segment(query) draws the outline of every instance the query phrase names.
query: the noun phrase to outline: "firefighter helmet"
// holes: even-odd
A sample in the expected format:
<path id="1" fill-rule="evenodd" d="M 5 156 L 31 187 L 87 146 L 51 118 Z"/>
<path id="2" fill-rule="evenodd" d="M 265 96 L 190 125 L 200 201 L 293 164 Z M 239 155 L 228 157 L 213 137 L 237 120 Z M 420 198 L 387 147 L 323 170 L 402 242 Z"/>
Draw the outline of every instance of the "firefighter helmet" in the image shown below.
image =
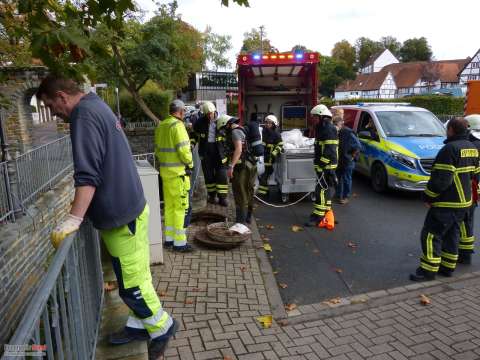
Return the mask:
<path id="1" fill-rule="evenodd" d="M 201 110 L 203 114 L 213 113 L 217 110 L 216 109 L 215 105 L 211 102 L 207 102 L 209 101 L 205 102 L 204 102 L 201 107 Z"/>
<path id="2" fill-rule="evenodd" d="M 232 117 L 226 114 L 223 114 L 217 119 L 216 123 L 217 129 L 220 129 L 227 125 L 232 118 Z"/>
<path id="3" fill-rule="evenodd" d="M 326 105 L 320 104 L 318 105 L 317 105 L 311 109 L 311 115 L 324 116 L 332 117 L 332 114 Z"/>
<path id="4" fill-rule="evenodd" d="M 269 122 L 268 121 L 273 123 L 277 128 L 279 124 L 278 121 L 278 120 L 275 115 L 271 114 L 265 117 L 265 122 Z"/>
<path id="5" fill-rule="evenodd" d="M 480 114 L 474 114 L 466 116 L 465 115 L 465 119 L 468 123 L 468 126 L 473 136 L 480 139 Z"/>

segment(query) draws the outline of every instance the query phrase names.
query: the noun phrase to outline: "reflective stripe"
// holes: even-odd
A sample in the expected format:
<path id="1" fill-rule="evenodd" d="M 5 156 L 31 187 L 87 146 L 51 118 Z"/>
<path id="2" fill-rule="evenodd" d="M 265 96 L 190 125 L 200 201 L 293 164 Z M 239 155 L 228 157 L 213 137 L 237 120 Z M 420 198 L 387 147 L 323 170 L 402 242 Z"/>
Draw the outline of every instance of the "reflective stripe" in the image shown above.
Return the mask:
<path id="1" fill-rule="evenodd" d="M 438 207 L 457 208 L 462 208 L 469 207 L 472 205 L 472 201 L 468 201 L 470 202 L 461 203 L 447 202 L 436 202 L 432 203 L 432 206 L 434 207 Z"/>
<path id="2" fill-rule="evenodd" d="M 227 163 L 228 159 L 229 158 L 225 158 L 223 159 L 222 160 L 222 164 L 223 164 Z"/>
<path id="3" fill-rule="evenodd" d="M 175 229 L 171 226 L 166 226 L 165 229 L 167 231 L 172 231 Z"/>
<path id="4" fill-rule="evenodd" d="M 175 153 L 177 150 L 174 148 L 158 148 L 157 151 L 160 152 L 171 153 Z"/>
<path id="5" fill-rule="evenodd" d="M 145 328 L 142 321 L 130 315 L 127 320 L 126 326 L 131 328 L 138 329 L 145 329 Z"/>
<path id="6" fill-rule="evenodd" d="M 460 179 L 456 173 L 454 176 L 454 181 L 459 198 L 460 202 L 465 203 L 466 201 L 462 185 Z"/>
<path id="7" fill-rule="evenodd" d="M 453 263 L 449 261 L 442 259 L 441 265 L 444 267 L 446 267 L 453 270 L 456 268 L 456 262 L 453 262 Z"/>
<path id="8" fill-rule="evenodd" d="M 177 229 L 175 232 L 176 235 L 182 235 L 186 234 L 186 230 L 184 229 Z"/>
<path id="9" fill-rule="evenodd" d="M 438 163 L 433 165 L 432 170 L 442 170 L 455 172 L 456 170 L 455 166 L 447 164 L 442 164 Z"/>
<path id="10" fill-rule="evenodd" d="M 168 163 L 164 162 L 160 162 L 159 165 L 161 167 L 184 167 L 185 165 L 183 163 L 177 162 Z"/>
<path id="11" fill-rule="evenodd" d="M 474 246 L 473 242 L 472 244 L 464 244 L 460 242 L 459 247 L 459 249 L 464 250 L 474 250 Z"/>
<path id="12" fill-rule="evenodd" d="M 170 243 L 174 241 L 174 240 L 173 236 L 167 235 L 166 234 L 166 238 L 165 242 L 168 243 Z"/>
<path id="13" fill-rule="evenodd" d="M 476 167 L 472 166 L 467 166 L 469 167 L 465 167 L 457 168 L 456 171 L 457 173 L 474 172 L 476 171 Z"/>
<path id="14" fill-rule="evenodd" d="M 141 293 L 140 292 L 142 291 L 138 290 L 134 292 L 133 291 L 133 295 L 137 295 Z"/>
<path id="15" fill-rule="evenodd" d="M 427 188 L 426 187 L 425 191 L 424 191 L 427 196 L 432 197 L 436 197 L 440 195 L 439 193 L 435 193 L 431 191 Z"/>
<path id="16" fill-rule="evenodd" d="M 157 337 L 161 336 L 168 332 L 168 331 L 173 324 L 173 320 L 170 316 L 167 321 L 164 325 L 161 330 L 154 332 L 150 333 L 150 337 L 153 339 Z"/>
<path id="17" fill-rule="evenodd" d="M 422 255 L 421 260 L 425 261 L 429 263 L 436 264 L 440 264 L 441 260 L 441 258 L 436 258 L 432 260 L 428 260 L 424 255 L 423 257 Z"/>
<path id="18" fill-rule="evenodd" d="M 452 254 L 447 252 L 443 252 L 443 250 L 441 254 L 442 258 L 450 259 L 449 260 L 457 261 L 458 259 L 458 255 Z"/>
<path id="19" fill-rule="evenodd" d="M 320 161 L 324 162 L 325 163 L 329 163 L 330 161 L 331 160 L 322 156 L 320 159 Z"/>
<path id="20" fill-rule="evenodd" d="M 337 140 L 326 140 L 322 141 L 318 140 L 315 142 L 320 145 L 338 145 L 339 143 L 339 141 Z"/>
<path id="21" fill-rule="evenodd" d="M 426 257 L 429 262 L 430 260 L 434 263 L 436 259 L 433 255 L 433 239 L 434 235 L 430 233 L 427 234 L 426 244 L 427 252 Z"/>
<path id="22" fill-rule="evenodd" d="M 314 210 L 313 213 L 313 214 L 321 216 L 324 216 L 325 214 L 325 212 L 323 211 L 318 210 Z"/>
<path id="23" fill-rule="evenodd" d="M 425 270 L 432 272 L 438 272 L 439 266 L 432 266 L 427 264 L 423 262 L 421 262 L 420 267 Z"/>
<path id="24" fill-rule="evenodd" d="M 460 234 L 461 238 L 466 238 L 467 236 L 466 228 L 465 223 L 463 220 L 460 224 Z"/>
<path id="25" fill-rule="evenodd" d="M 176 150 L 177 149 L 184 146 L 190 146 L 190 141 L 183 141 L 175 145 Z"/>
<path id="26" fill-rule="evenodd" d="M 337 168 L 337 164 L 333 164 L 329 165 L 327 165 L 326 164 L 325 169 L 329 170 L 327 169 L 331 169 L 332 170 Z"/>

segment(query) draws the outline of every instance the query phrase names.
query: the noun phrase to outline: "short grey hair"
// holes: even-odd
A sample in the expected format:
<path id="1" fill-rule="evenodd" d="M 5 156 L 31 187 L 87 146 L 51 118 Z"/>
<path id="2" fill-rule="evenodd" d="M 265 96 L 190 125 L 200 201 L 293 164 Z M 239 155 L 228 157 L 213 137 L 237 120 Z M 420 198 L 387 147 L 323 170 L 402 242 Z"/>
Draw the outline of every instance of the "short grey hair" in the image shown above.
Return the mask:
<path id="1" fill-rule="evenodd" d="M 169 106 L 169 113 L 172 114 L 180 111 L 185 109 L 185 105 L 184 102 L 178 99 L 176 99 L 171 102 Z"/>

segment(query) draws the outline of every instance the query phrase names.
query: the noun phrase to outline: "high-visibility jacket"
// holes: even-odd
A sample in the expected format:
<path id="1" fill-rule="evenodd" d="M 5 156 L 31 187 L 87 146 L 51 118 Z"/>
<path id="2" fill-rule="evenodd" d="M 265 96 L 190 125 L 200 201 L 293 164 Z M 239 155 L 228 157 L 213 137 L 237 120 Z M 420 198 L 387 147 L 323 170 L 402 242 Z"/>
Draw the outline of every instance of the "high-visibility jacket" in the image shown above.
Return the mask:
<path id="1" fill-rule="evenodd" d="M 264 128 L 262 134 L 263 145 L 265 149 L 264 156 L 264 164 L 268 166 L 274 164 L 275 160 L 278 155 L 283 149 L 283 144 L 281 136 L 275 129 Z"/>
<path id="2" fill-rule="evenodd" d="M 315 143 L 314 147 L 315 151 L 314 165 L 317 172 L 320 172 L 324 170 L 334 170 L 337 168 L 338 160 L 338 147 L 339 143 L 337 129 L 329 120 L 324 119 L 316 126 L 315 133 Z"/>
<path id="3" fill-rule="evenodd" d="M 182 121 L 172 116 L 170 116 L 160 122 L 155 131 L 155 154 L 157 158 L 160 172 L 160 176 L 167 178 L 185 175 L 185 168 L 193 169 L 193 163 L 190 142 L 186 129 Z"/>
<path id="4" fill-rule="evenodd" d="M 472 204 L 472 182 L 478 167 L 479 151 L 471 142 L 467 140 L 468 135 L 464 134 L 449 138 L 445 142 L 445 146 L 439 151 L 432 167 L 431 176 L 424 193 L 424 200 L 432 205 L 432 207 L 457 209 L 470 207 Z"/>

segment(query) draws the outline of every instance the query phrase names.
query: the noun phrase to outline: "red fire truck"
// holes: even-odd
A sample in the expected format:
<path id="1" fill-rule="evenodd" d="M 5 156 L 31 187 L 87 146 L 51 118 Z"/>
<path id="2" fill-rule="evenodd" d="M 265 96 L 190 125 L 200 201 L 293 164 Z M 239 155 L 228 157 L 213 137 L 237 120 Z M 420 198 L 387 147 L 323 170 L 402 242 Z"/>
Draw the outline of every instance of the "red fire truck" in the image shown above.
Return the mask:
<path id="1" fill-rule="evenodd" d="M 311 125 L 309 110 L 317 104 L 317 91 L 318 87 L 317 70 L 319 55 L 315 52 L 291 52 L 289 53 L 279 53 L 239 55 L 237 60 L 239 93 L 238 98 L 238 115 L 243 123 L 255 119 L 262 123 L 266 115 L 273 114 L 279 119 L 281 130 L 300 129 L 306 130 Z"/>

